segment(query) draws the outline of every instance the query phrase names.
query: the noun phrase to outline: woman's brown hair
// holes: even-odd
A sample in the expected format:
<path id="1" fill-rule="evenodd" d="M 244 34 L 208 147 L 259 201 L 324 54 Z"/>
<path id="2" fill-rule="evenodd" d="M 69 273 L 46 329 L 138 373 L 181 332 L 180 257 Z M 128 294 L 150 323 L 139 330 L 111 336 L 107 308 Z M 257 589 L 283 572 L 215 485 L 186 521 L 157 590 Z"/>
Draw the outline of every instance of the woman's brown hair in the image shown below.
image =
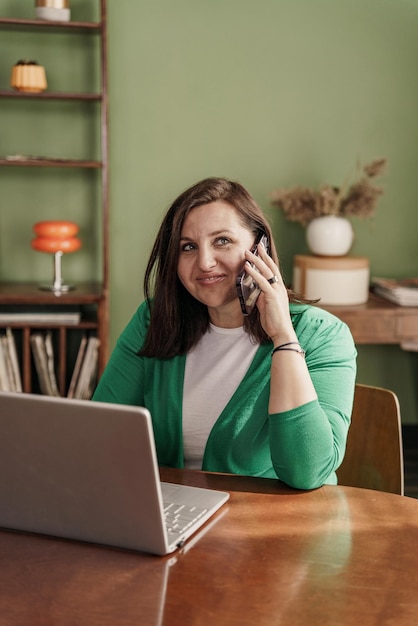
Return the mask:
<path id="1" fill-rule="evenodd" d="M 239 216 L 244 226 L 253 232 L 255 237 L 260 233 L 265 233 L 269 241 L 270 253 L 275 263 L 279 265 L 278 255 L 274 243 L 271 230 L 266 218 L 253 198 L 241 184 L 222 178 L 207 178 L 197 183 L 182 193 L 172 204 L 162 222 L 147 265 L 144 280 L 144 292 L 150 308 L 150 324 L 144 344 L 139 354 L 146 357 L 168 358 L 187 353 L 200 339 L 209 327 L 209 317 L 207 307 L 191 296 L 179 280 L 177 272 L 181 233 L 185 218 L 194 208 L 217 201 L 222 201 L 231 205 Z M 244 328 L 257 343 L 265 343 L 270 341 L 261 325 L 257 306 L 250 315 L 244 318 Z"/>

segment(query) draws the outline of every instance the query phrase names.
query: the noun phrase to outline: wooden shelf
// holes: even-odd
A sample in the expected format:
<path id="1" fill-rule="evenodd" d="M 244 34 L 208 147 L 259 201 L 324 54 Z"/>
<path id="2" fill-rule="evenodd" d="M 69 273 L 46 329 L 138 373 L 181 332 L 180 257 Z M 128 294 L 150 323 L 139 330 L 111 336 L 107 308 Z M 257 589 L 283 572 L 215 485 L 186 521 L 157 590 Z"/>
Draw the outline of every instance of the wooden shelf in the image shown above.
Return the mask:
<path id="1" fill-rule="evenodd" d="M 52 167 L 75 168 L 82 168 L 97 169 L 102 167 L 102 162 L 91 160 L 83 160 L 60 158 L 20 158 L 14 159 L 0 158 L 0 166 L 11 167 Z"/>
<path id="2" fill-rule="evenodd" d="M 95 93 L 50 92 L 46 91 L 38 93 L 32 93 L 15 91 L 8 89 L 6 90 L 0 90 L 0 97 L 3 98 L 25 99 L 54 100 L 65 100 L 88 101 L 102 101 L 102 95 Z"/>
<path id="3" fill-rule="evenodd" d="M 17 305 L 25 305 L 29 304 L 42 305 L 57 305 L 90 304 L 99 302 L 103 296 L 105 289 L 103 283 L 97 282 L 83 282 L 75 284 L 75 288 L 67 292 L 56 293 L 41 289 L 38 283 L 28 282 L 29 283 L 6 282 L 0 282 L 0 304 Z"/>
<path id="4" fill-rule="evenodd" d="M 0 20 L 0 27 L 6 27 L 9 29 L 34 30 L 32 29 L 65 31 L 75 31 L 96 32 L 98 33 L 102 31 L 103 27 L 101 22 L 93 22 L 71 21 L 67 22 L 57 21 L 47 21 L 32 19 L 22 19 L 3 17 Z"/>

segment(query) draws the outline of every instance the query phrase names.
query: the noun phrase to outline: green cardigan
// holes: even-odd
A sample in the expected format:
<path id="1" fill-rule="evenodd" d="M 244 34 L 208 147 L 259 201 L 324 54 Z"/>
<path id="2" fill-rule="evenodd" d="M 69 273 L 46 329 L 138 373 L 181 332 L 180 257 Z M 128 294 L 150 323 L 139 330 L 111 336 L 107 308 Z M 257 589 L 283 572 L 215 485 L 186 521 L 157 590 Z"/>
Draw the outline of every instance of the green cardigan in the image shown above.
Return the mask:
<path id="1" fill-rule="evenodd" d="M 343 458 L 352 407 L 356 369 L 356 350 L 349 328 L 333 315 L 314 306 L 292 304 L 290 308 L 294 327 L 300 343 L 306 352 L 306 362 L 319 399 L 279 414 L 268 414 L 271 356 L 272 344 L 259 346 L 251 365 L 238 388 L 214 425 L 207 442 L 202 466 L 203 470 L 278 478 L 291 486 L 301 489 L 313 489 L 325 483 L 336 484 L 335 472 Z M 142 303 L 120 337 L 94 394 L 93 400 L 148 407 L 152 417 L 158 459 L 160 466 L 183 467 L 182 412 L 183 383 L 186 359 L 184 355 L 165 360 L 137 356 L 149 323 L 148 304 Z"/>

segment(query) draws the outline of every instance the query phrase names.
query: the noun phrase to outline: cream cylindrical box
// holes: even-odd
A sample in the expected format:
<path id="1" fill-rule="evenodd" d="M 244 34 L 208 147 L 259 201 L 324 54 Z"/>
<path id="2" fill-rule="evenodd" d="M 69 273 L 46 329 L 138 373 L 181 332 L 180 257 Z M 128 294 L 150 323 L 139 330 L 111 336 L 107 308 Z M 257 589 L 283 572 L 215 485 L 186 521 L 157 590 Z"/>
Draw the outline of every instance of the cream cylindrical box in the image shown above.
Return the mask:
<path id="1" fill-rule="evenodd" d="M 308 299 L 320 299 L 319 304 L 330 305 L 353 305 L 365 303 L 368 299 L 370 275 L 369 260 L 364 257 L 352 257 L 348 256 L 338 257 L 326 257 L 302 255 L 296 255 L 294 259 L 293 276 L 293 289 Z"/>
<path id="2" fill-rule="evenodd" d="M 69 6 L 69 0 L 35 0 L 35 12 L 37 19 L 49 21 L 70 21 L 71 12 Z"/>

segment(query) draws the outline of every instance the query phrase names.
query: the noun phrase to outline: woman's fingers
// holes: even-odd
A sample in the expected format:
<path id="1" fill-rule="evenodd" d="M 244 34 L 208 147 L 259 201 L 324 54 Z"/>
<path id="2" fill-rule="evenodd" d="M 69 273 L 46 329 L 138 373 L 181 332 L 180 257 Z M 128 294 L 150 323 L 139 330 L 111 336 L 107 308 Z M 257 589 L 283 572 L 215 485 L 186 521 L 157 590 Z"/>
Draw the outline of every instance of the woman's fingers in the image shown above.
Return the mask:
<path id="1" fill-rule="evenodd" d="M 282 278 L 279 269 L 272 259 L 265 250 L 263 246 L 259 245 L 258 248 L 258 255 L 251 253 L 250 251 L 246 252 L 247 259 L 250 263 L 249 268 L 246 270 L 250 269 L 249 274 L 256 280 L 261 276 L 265 281 L 258 281 L 258 283 L 263 282 L 260 286 L 263 290 L 267 289 L 269 285 L 272 286 L 276 284 L 283 284 Z M 269 280 L 274 277 L 277 277 L 277 281 L 269 283 Z M 256 269 L 252 268 L 251 265 L 252 263 Z"/>

